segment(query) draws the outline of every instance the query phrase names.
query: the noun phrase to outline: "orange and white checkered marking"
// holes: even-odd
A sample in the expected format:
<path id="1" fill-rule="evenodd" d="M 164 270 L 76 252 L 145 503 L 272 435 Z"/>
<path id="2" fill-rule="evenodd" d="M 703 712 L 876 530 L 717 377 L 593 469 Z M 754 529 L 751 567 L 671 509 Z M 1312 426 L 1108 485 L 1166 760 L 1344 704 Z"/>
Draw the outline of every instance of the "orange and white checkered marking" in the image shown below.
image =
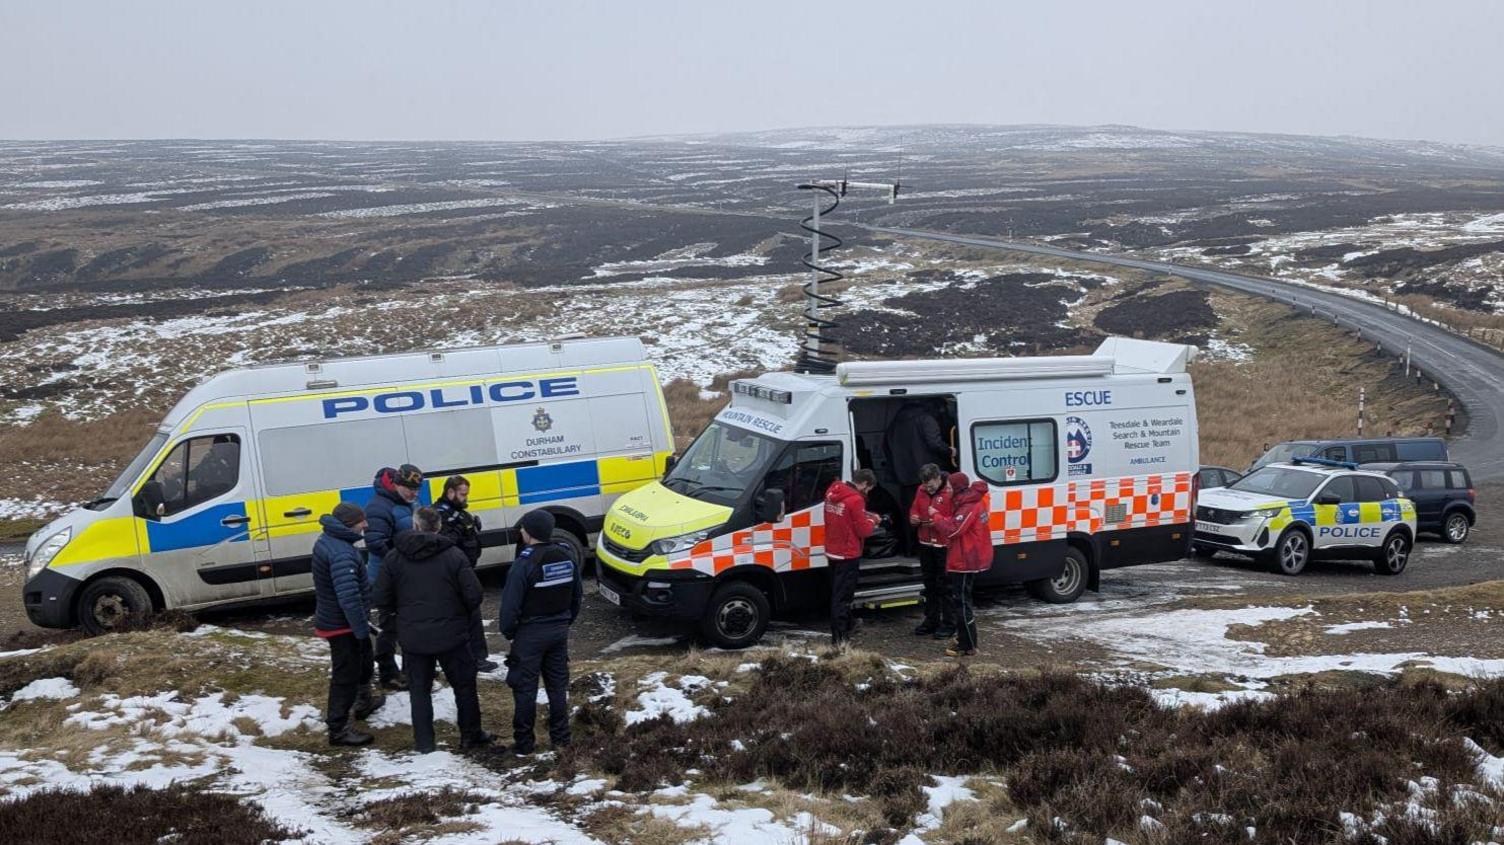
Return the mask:
<path id="1" fill-rule="evenodd" d="M 990 496 L 989 525 L 994 546 L 1064 539 L 1069 532 L 1090 533 L 1189 523 L 1192 511 L 1192 472 L 1110 479 L 1096 479 L 1029 487 L 993 489 Z M 761 565 L 780 573 L 825 566 L 823 503 L 789 515 L 779 523 L 766 523 L 703 541 L 669 564 L 670 569 L 693 569 L 715 576 L 734 566 Z"/>

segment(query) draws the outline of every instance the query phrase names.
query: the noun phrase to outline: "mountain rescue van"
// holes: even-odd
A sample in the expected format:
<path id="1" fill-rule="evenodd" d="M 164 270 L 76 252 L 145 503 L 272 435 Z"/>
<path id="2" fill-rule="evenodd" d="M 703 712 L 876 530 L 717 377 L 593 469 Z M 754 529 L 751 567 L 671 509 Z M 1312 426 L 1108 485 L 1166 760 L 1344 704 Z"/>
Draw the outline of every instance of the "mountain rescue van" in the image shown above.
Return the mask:
<path id="1" fill-rule="evenodd" d="M 641 614 L 698 622 L 705 639 L 722 647 L 742 647 L 759 640 L 772 615 L 829 600 L 823 543 L 823 496 L 831 481 L 850 478 L 853 468 L 872 467 L 881 481 L 867 505 L 895 525 L 906 521 L 884 448 L 885 433 L 901 407 L 916 400 L 928 403 L 948 431 L 964 472 L 989 483 L 994 563 L 978 583 L 1023 582 L 1043 601 L 1068 603 L 1096 584 L 1101 569 L 1182 558 L 1189 547 L 1199 454 L 1194 396 L 1186 366 L 1195 347 L 1110 337 L 1090 356 L 842 363 L 833 376 L 774 373 L 732 383 L 732 400 L 663 477 L 626 495 L 608 512 L 597 550 L 599 590 L 607 600 Z M 917 560 L 892 553 L 893 536 L 868 539 L 856 603 L 871 607 L 915 602 L 920 591 Z"/>
<path id="2" fill-rule="evenodd" d="M 39 626 L 107 629 L 129 614 L 156 608 L 199 608 L 310 592 L 310 552 L 324 516 L 342 499 L 364 506 L 373 494 L 372 477 L 380 467 L 414 463 L 428 474 L 418 499 L 426 504 L 441 496 L 445 476 L 462 473 L 470 482 L 470 507 L 483 521 L 481 566 L 498 565 L 512 560 L 522 513 L 540 506 L 554 512 L 559 525 L 555 539 L 584 551 L 600 528 L 603 514 L 617 496 L 660 477 L 673 445 L 657 376 L 636 338 L 582 339 L 263 366 L 226 371 L 195 387 L 173 408 L 149 443 L 101 498 L 68 513 L 34 534 L 27 543 L 24 602 L 29 618 Z"/>

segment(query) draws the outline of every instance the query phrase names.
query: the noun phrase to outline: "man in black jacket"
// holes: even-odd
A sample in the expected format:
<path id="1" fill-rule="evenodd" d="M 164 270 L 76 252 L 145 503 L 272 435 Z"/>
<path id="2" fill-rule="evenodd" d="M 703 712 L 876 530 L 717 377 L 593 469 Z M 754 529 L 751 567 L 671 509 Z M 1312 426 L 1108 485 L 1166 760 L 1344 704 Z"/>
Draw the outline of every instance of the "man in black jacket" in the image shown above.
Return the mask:
<path id="1" fill-rule="evenodd" d="M 436 663 L 441 666 L 456 698 L 461 749 L 489 744 L 491 737 L 482 730 L 476 683 L 476 668 L 469 646 L 469 618 L 482 602 L 481 586 L 466 556 L 454 546 L 453 540 L 438 533 L 442 523 L 436 510 L 424 507 L 413 514 L 413 529 L 396 535 L 392 552 L 382 561 L 374 592 L 374 607 L 396 617 L 409 688 L 415 747 L 420 754 L 435 750 L 431 690 Z"/>
<path id="2" fill-rule="evenodd" d="M 453 539 L 456 545 L 466 556 L 472 567 L 477 565 L 481 552 L 480 532 L 482 527 L 480 519 L 468 510 L 468 499 L 470 484 L 462 474 L 448 477 L 444 484 L 442 496 L 435 506 L 442 520 L 442 527 L 440 533 Z M 489 647 L 485 637 L 485 623 L 481 613 L 478 608 L 471 618 L 470 645 L 479 672 L 491 672 L 498 668 L 498 664 L 489 659 Z"/>
<path id="3" fill-rule="evenodd" d="M 509 570 L 501 603 L 500 630 L 511 643 L 506 680 L 514 695 L 514 754 L 527 755 L 534 753 L 534 728 L 540 673 L 543 679 L 549 705 L 549 733 L 553 748 L 559 749 L 571 744 L 568 703 L 568 629 L 579 614 L 583 596 L 580 564 L 562 546 L 548 542 L 556 526 L 553 515 L 541 509 L 525 514 L 520 523 L 524 547 Z"/>
<path id="4" fill-rule="evenodd" d="M 918 543 L 913 527 L 908 525 L 908 514 L 921 481 L 920 469 L 927 464 L 934 464 L 945 470 L 954 468 L 956 453 L 947 441 L 940 417 L 940 409 L 927 400 L 911 399 L 904 403 L 885 432 L 884 447 L 890 471 L 899 486 L 901 518 L 896 520 L 903 553 L 912 555 L 917 553 Z"/>

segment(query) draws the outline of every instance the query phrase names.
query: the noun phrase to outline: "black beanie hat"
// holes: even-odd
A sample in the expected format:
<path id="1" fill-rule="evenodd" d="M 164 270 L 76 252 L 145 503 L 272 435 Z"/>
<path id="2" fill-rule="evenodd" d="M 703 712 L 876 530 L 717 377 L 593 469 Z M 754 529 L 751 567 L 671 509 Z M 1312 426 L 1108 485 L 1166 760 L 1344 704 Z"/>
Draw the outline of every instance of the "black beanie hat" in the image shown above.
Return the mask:
<path id="1" fill-rule="evenodd" d="M 339 502 L 332 511 L 333 516 L 344 525 L 352 529 L 366 519 L 363 509 L 357 505 L 349 502 Z"/>
<path id="2" fill-rule="evenodd" d="M 550 540 L 556 524 L 554 516 L 548 511 L 539 509 L 531 511 L 524 515 L 521 520 L 520 525 L 535 542 L 546 542 Z"/>

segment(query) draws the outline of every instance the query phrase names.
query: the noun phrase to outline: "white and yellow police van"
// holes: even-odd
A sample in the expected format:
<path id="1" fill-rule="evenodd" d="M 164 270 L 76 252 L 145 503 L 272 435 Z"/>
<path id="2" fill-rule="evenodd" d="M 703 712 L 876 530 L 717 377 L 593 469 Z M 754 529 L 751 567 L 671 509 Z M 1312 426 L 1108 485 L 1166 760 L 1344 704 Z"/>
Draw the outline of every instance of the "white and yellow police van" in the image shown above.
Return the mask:
<path id="1" fill-rule="evenodd" d="M 1258 557 L 1267 561 L 1276 572 L 1297 576 L 1313 558 L 1372 559 L 1378 574 L 1397 575 L 1407 567 L 1416 534 L 1416 512 L 1413 503 L 1405 498 L 1393 480 L 1381 473 L 1356 471 L 1356 464 L 1312 458 L 1298 458 L 1289 463 L 1275 463 L 1258 468 L 1231 485 L 1202 493 L 1198 502 L 1192 552 L 1205 558 L 1220 550 Z"/>
<path id="2" fill-rule="evenodd" d="M 677 460 L 664 478 L 623 496 L 608 513 L 597 549 L 599 588 L 605 599 L 641 614 L 698 622 L 705 639 L 723 647 L 742 647 L 759 640 L 772 615 L 828 601 L 822 501 L 827 486 L 858 468 L 874 468 L 881 485 L 868 499 L 869 509 L 904 522 L 884 443 L 894 417 L 909 402 L 925 403 L 950 433 L 963 471 L 990 484 L 994 564 L 978 583 L 1023 582 L 1047 602 L 1073 602 L 1102 569 L 1182 558 L 1189 547 L 1199 454 L 1194 394 L 1186 367 L 1195 347 L 1110 337 L 1093 355 L 991 359 L 841 363 L 832 375 L 774 373 L 732 383 L 732 401 Z M 920 591 L 916 559 L 874 550 L 870 540 L 856 601 L 871 606 L 913 602 Z"/>
<path id="3" fill-rule="evenodd" d="M 636 338 L 582 339 L 262 366 L 222 372 L 191 390 L 169 413 L 157 433 L 103 496 L 59 518 L 33 535 L 27 545 L 24 602 L 29 618 L 37 625 L 104 630 L 135 612 L 167 608 L 191 609 L 299 594 L 311 590 L 310 553 L 322 516 L 343 499 L 364 506 L 373 495 L 372 478 L 380 467 L 414 463 L 426 472 L 422 503 L 439 496 L 446 476 L 462 473 L 470 482 L 470 508 L 483 520 L 482 566 L 511 561 L 521 514 L 540 505 L 556 514 L 560 541 L 588 549 L 615 497 L 660 477 L 673 445 L 658 379 Z"/>

